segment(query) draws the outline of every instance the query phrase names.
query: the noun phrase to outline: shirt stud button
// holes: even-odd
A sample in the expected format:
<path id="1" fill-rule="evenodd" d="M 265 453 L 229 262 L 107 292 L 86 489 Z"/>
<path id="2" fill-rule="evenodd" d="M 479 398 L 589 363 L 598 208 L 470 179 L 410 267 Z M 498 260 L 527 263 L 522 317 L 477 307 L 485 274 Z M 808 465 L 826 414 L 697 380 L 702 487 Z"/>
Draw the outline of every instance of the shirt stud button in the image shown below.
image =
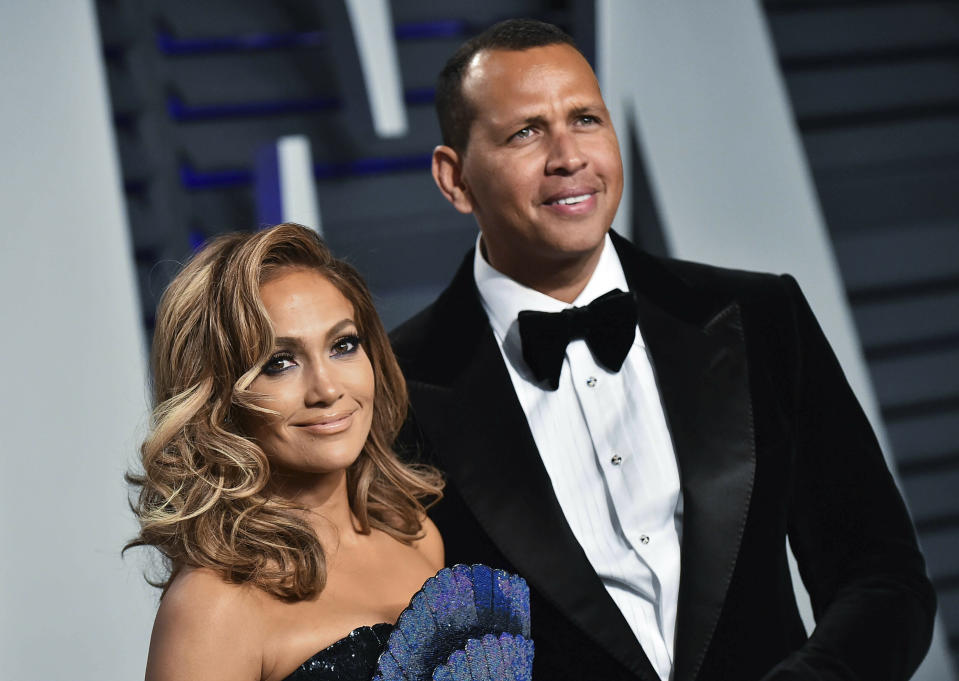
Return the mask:
<path id="1" fill-rule="evenodd" d="M 650 539 L 648 535 L 644 534 L 641 534 L 639 538 L 640 542 L 645 545 L 649 543 Z"/>
<path id="2" fill-rule="evenodd" d="M 614 454 L 611 458 L 611 463 L 615 466 L 616 466 L 620 465 L 622 461 L 622 457 L 618 454 Z"/>
<path id="3" fill-rule="evenodd" d="M 586 385 L 591 388 L 595 386 L 599 380 L 595 377 L 589 376 L 586 381 Z"/>

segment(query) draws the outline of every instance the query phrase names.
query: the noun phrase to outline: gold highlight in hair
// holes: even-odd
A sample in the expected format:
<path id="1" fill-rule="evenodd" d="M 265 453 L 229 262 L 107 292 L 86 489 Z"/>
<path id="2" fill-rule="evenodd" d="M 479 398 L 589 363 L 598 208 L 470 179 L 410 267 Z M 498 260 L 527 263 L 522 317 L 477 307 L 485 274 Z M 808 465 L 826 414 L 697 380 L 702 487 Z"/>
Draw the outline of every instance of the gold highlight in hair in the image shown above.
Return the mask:
<path id="1" fill-rule="evenodd" d="M 362 453 L 347 472 L 349 503 L 364 533 L 375 527 L 408 544 L 420 536 L 425 507 L 443 495 L 441 475 L 432 467 L 403 464 L 391 448 L 407 413 L 407 388 L 365 283 L 353 267 L 333 255 L 315 232 L 297 224 L 286 223 L 255 233 L 232 233 L 215 239 L 198 252 L 169 285 L 159 304 L 152 351 L 154 406 L 150 433 L 141 446 L 142 471 L 125 476 L 140 492 L 131 505 L 140 522 L 140 534 L 124 547 L 155 546 L 166 559 L 169 575 L 155 585 L 166 589 L 178 572 L 186 566 L 213 568 L 227 581 L 252 584 L 282 599 L 299 600 L 318 594 L 326 583 L 326 560 L 318 538 L 303 516 L 303 508 L 269 493 L 270 463 L 258 444 L 243 433 L 238 423 L 244 413 L 270 411 L 255 403 L 256 396 L 247 390 L 268 358 L 274 343 L 273 330 L 258 291 L 261 285 L 287 267 L 305 267 L 322 273 L 351 303 L 374 371 L 375 387 L 372 426 Z"/>

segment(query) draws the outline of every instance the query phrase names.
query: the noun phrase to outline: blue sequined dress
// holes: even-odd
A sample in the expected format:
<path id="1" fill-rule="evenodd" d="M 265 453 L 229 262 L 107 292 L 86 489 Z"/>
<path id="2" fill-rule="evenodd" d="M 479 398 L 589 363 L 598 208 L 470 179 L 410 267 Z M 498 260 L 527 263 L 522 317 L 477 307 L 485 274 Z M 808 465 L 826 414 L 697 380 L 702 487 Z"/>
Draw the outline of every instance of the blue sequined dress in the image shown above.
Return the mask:
<path id="1" fill-rule="evenodd" d="M 520 577 L 480 565 L 445 568 L 427 581 L 400 616 L 395 627 L 387 624 L 360 627 L 303 663 L 286 681 L 531 681 L 533 645 L 529 637 L 529 592 L 525 581 Z"/>

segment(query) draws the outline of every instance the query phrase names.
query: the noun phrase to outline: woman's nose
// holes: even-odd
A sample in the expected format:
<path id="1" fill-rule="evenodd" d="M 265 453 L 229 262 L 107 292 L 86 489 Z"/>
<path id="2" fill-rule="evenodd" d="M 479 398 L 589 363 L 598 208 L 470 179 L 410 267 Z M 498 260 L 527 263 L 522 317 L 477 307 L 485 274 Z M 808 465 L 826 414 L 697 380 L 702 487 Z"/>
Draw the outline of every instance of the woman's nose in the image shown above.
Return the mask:
<path id="1" fill-rule="evenodd" d="M 342 394 L 342 389 L 335 375 L 329 368 L 323 365 L 316 365 L 308 372 L 308 383 L 305 397 L 307 405 L 328 405 L 337 401 Z"/>

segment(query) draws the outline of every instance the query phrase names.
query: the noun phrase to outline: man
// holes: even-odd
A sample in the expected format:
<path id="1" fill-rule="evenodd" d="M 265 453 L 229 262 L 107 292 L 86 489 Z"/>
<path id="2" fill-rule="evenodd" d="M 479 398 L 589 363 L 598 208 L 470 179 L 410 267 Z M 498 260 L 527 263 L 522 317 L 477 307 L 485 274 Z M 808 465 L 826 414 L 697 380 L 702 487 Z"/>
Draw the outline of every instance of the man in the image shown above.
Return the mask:
<path id="1" fill-rule="evenodd" d="M 517 19 L 496 26 L 465 44 L 449 61 L 440 78 L 436 103 L 445 142 L 433 152 L 433 174 L 439 189 L 458 211 L 475 215 L 481 231 L 477 245 L 439 300 L 394 332 L 394 345 L 408 381 L 413 413 L 400 445 L 417 449 L 448 474 L 447 494 L 433 512 L 452 562 L 481 562 L 522 573 L 530 584 L 537 679 L 871 679 L 907 679 L 930 644 L 935 602 L 909 519 L 873 435 L 798 287 L 790 277 L 739 272 L 651 257 L 608 232 L 624 188 L 617 140 L 592 69 L 565 34 L 546 24 Z M 817 628 L 808 641 L 797 611 L 785 556 L 788 534 L 817 617 Z"/>

